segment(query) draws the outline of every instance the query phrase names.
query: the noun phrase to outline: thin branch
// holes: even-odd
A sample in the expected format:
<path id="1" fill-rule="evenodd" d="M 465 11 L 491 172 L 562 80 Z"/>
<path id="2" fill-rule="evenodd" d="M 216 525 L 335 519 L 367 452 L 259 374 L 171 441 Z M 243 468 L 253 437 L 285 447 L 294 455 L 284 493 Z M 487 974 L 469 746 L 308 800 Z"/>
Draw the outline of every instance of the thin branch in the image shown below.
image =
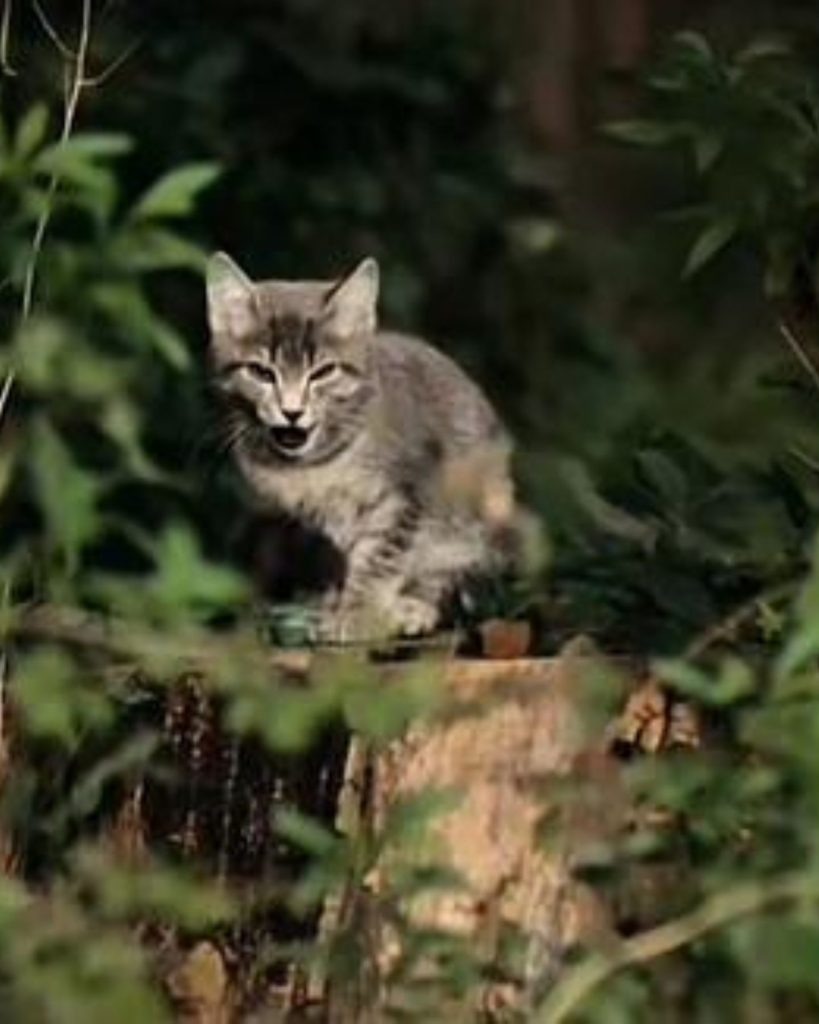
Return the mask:
<path id="1" fill-rule="evenodd" d="M 17 610 L 11 617 L 7 629 L 8 635 L 19 641 L 56 644 L 92 654 L 102 655 L 106 663 L 123 667 L 130 675 L 144 670 L 144 663 L 164 663 L 175 671 L 211 675 L 220 665 L 241 663 L 245 666 L 253 665 L 261 671 L 277 669 L 300 676 L 306 672 L 311 659 L 309 652 L 296 650 L 275 650 L 261 644 L 256 649 L 245 635 L 233 637 L 221 636 L 199 630 L 170 633 L 144 625 L 65 606 L 41 604 Z"/>
<path id="2" fill-rule="evenodd" d="M 86 76 L 86 67 L 91 30 L 92 0 L 82 0 L 82 4 L 78 43 L 68 76 L 62 126 L 58 144 L 59 149 L 63 148 L 71 137 Z M 21 323 L 25 323 L 30 317 L 33 300 L 37 268 L 47 230 L 53 211 L 54 201 L 61 179 L 58 161 L 48 181 L 44 204 L 35 226 L 24 278 L 20 315 Z M 6 376 L 0 389 L 0 421 L 2 421 L 14 383 L 15 377 L 13 369 Z"/>
<path id="3" fill-rule="evenodd" d="M 13 6 L 13 0 L 4 0 L 2 14 L 0 17 L 0 71 L 7 76 L 12 77 L 17 75 L 16 70 L 11 66 L 9 57 L 10 37 L 10 29 Z"/>
<path id="4" fill-rule="evenodd" d="M 77 112 L 84 81 L 91 26 L 91 0 L 83 0 L 79 40 L 65 104 L 63 122 L 58 145 L 63 148 L 71 136 Z M 31 309 L 37 265 L 45 235 L 53 209 L 53 200 L 60 182 L 59 163 L 50 178 L 46 195 L 46 202 L 37 223 L 26 271 L 24 283 L 22 311 L 23 320 L 29 317 Z"/>
<path id="5" fill-rule="evenodd" d="M 784 321 L 780 321 L 778 328 L 781 335 L 802 367 L 808 375 L 817 391 L 819 391 L 819 371 L 808 355 L 806 350 L 793 331 Z"/>
<path id="6" fill-rule="evenodd" d="M 139 668 L 140 660 L 153 656 L 198 665 L 201 672 L 202 667 L 234 656 L 230 637 L 199 630 L 193 638 L 183 633 L 181 638 L 150 627 L 73 607 L 43 603 L 20 609 L 12 618 L 8 630 L 9 635 L 22 640 L 48 642 L 67 646 L 79 650 L 98 652 L 109 659 L 130 662 L 135 670 Z M 391 648 L 403 651 L 428 652 L 451 658 L 454 653 L 454 636 L 445 635 L 426 638 L 411 638 L 392 641 Z M 308 649 L 278 649 L 262 643 L 260 657 L 266 663 L 306 667 L 311 657 Z M 325 643 L 315 650 L 327 655 L 338 654 L 343 655 L 379 652 L 374 643 L 361 642 Z M 248 639 L 244 635 L 238 640 L 243 649 L 248 650 Z"/>
<path id="7" fill-rule="evenodd" d="M 787 450 L 789 454 L 799 461 L 805 466 L 815 472 L 819 473 L 819 462 L 807 453 L 797 445 L 791 445 Z"/>
<path id="8" fill-rule="evenodd" d="M 754 616 L 764 603 L 778 603 L 787 599 L 795 593 L 801 582 L 800 580 L 788 580 L 776 586 L 771 587 L 756 594 L 752 598 L 736 607 L 729 615 L 719 621 L 694 638 L 685 650 L 682 657 L 688 660 L 698 657 L 720 640 L 733 637 L 741 626 Z"/>
<path id="9" fill-rule="evenodd" d="M 10 396 L 10 393 L 14 383 L 14 375 L 13 371 L 9 371 L 5 377 L 0 388 L 0 421 L 2 421 L 6 406 Z"/>
<path id="10" fill-rule="evenodd" d="M 74 62 L 77 58 L 77 54 L 68 47 L 59 34 L 47 15 L 39 0 L 31 0 L 33 9 L 38 20 L 45 33 L 63 57 L 70 62 Z"/>
<path id="11" fill-rule="evenodd" d="M 819 899 L 819 879 L 814 872 L 789 874 L 767 882 L 741 884 L 708 899 L 692 912 L 622 942 L 608 955 L 593 956 L 568 972 L 547 997 L 533 1017 L 538 1024 L 559 1024 L 573 1014 L 595 989 L 624 968 L 647 963 L 691 943 L 706 934 L 740 919 L 784 903 Z"/>
<path id="12" fill-rule="evenodd" d="M 92 88 L 100 86 L 109 80 L 137 51 L 144 44 L 145 38 L 136 40 L 128 46 L 101 71 L 92 77 L 84 78 L 82 84 L 83 88 Z"/>

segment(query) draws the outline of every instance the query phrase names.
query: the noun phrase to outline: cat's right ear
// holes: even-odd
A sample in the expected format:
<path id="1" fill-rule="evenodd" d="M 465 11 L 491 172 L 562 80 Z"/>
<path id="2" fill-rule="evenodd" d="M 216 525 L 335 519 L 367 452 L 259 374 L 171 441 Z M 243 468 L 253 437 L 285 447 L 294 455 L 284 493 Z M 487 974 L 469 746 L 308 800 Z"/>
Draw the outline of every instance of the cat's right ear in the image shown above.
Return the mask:
<path id="1" fill-rule="evenodd" d="M 209 258 L 206 269 L 206 281 L 208 321 L 214 339 L 221 337 L 236 337 L 248 333 L 253 327 L 256 297 L 253 282 L 225 252 L 217 252 Z"/>

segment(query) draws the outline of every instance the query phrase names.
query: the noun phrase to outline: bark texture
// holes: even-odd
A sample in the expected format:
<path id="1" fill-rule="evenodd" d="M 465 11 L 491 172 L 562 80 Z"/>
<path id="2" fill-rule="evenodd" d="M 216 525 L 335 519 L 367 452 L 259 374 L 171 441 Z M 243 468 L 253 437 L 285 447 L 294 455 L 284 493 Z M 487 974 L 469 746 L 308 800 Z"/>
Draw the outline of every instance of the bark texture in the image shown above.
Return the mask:
<path id="1" fill-rule="evenodd" d="M 466 884 L 463 889 L 425 895 L 413 901 L 409 913 L 415 924 L 468 937 L 489 963 L 499 954 L 502 937 L 513 931 L 525 940 L 521 975 L 513 984 L 489 984 L 475 995 L 481 1012 L 531 1006 L 553 980 L 566 951 L 578 942 L 596 943 L 609 929 L 605 912 L 592 892 L 573 878 L 574 847 L 622 821 L 622 803 L 617 789 L 615 767 L 603 751 L 603 731 L 583 714 L 598 669 L 594 660 L 571 648 L 558 658 L 496 661 L 453 661 L 445 667 L 445 684 L 452 701 L 443 720 L 413 725 L 405 737 L 377 753 L 367 752 L 359 741 L 353 741 L 342 803 L 340 824 L 346 831 L 383 829 L 393 807 L 424 791 L 446 789 L 457 795 L 454 807 L 432 821 L 427 842 L 411 854 L 422 862 L 443 863 L 455 869 Z M 378 933 L 381 998 L 389 1002 L 389 970 L 401 955 L 400 940 L 386 927 Z M 387 854 L 367 882 L 373 894 L 390 887 L 392 861 L 404 862 L 406 850 Z M 574 802 L 568 819 L 555 787 L 570 775 L 577 780 L 584 795 Z M 336 1005 L 336 1019 L 365 1019 L 364 1011 L 358 1016 Z M 553 836 L 548 842 L 548 820 L 560 805 Z"/>

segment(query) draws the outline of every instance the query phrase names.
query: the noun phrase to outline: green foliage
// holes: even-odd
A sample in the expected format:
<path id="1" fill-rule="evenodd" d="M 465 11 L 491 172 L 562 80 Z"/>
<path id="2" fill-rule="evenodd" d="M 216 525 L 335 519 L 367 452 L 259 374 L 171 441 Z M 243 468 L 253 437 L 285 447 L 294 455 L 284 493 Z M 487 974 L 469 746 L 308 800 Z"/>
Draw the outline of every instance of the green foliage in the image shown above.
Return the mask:
<path id="1" fill-rule="evenodd" d="M 799 1019 L 812 1020 L 819 1006 L 816 931 L 819 908 L 819 848 L 816 827 L 819 733 L 819 677 L 814 657 L 808 667 L 787 652 L 808 650 L 814 621 L 803 614 L 819 580 L 819 562 L 815 561 L 797 602 L 797 616 L 783 638 L 762 654 L 729 655 L 706 669 L 682 662 L 657 664 L 657 673 L 681 697 L 696 700 L 725 731 L 721 742 L 704 751 L 671 751 L 661 757 L 632 762 L 624 777 L 636 808 L 663 809 L 663 821 L 638 815 L 634 828 L 595 856 L 606 867 L 604 883 L 610 893 L 625 893 L 627 915 L 639 915 L 636 892 L 628 896 L 627 879 L 661 866 L 675 866 L 674 891 L 666 895 L 670 920 L 625 942 L 622 948 L 570 969 L 544 1002 L 538 1019 L 553 1023 L 568 1017 L 594 1021 L 649 1018 L 670 977 L 685 986 L 686 1012 L 694 1021 L 732 1015 L 737 1005 L 754 1005 L 754 1012 L 774 1014 L 787 998 L 798 995 Z M 611 980 L 632 962 L 632 976 Z M 671 953 L 659 968 L 653 959 L 661 953 Z M 577 792 L 569 790 L 567 800 L 576 800 Z"/>
<path id="2" fill-rule="evenodd" d="M 0 261 L 4 283 L 2 371 L 13 384 L 3 420 L 3 526 L 0 551 L 6 630 L 12 629 L 28 603 L 49 599 L 77 607 L 88 601 L 131 622 L 128 629 L 175 628 L 242 604 L 246 587 L 233 570 L 209 562 L 179 503 L 185 483 L 160 465 L 151 449 L 161 440 L 154 404 L 182 390 L 191 365 L 188 343 L 153 307 L 148 277 L 158 270 L 200 270 L 204 254 L 168 223 L 189 213 L 198 194 L 217 174 L 211 163 L 179 167 L 133 201 L 122 193 L 117 162 L 133 148 L 124 134 L 79 133 L 64 143 L 50 141 L 48 112 L 39 104 L 0 131 L 0 207 L 5 212 Z M 100 814 L 121 779 L 146 771 L 157 741 L 147 732 L 117 738 L 132 698 L 94 663 L 56 641 L 24 646 L 13 660 L 9 696 L 14 707 L 18 779 L 5 785 L 4 835 L 22 851 L 46 844 L 49 861 L 59 866 L 39 894 L 20 882 L 4 881 L 0 937 L 4 1014 L 17 1021 L 105 1021 L 133 1015 L 142 1020 L 168 1020 L 167 1001 L 156 988 L 130 926 L 147 918 L 178 928 L 201 931 L 233 913 L 224 894 L 167 865 L 124 869 L 90 842 L 87 824 Z M 69 767 L 44 774 L 42 755 Z M 35 298 L 30 316 L 24 316 L 29 289 Z"/>
<path id="3" fill-rule="evenodd" d="M 652 120 L 615 123 L 607 129 L 614 137 L 640 146 L 665 147 L 672 143 L 683 148 L 703 182 L 704 201 L 675 215 L 701 227 L 688 255 L 684 272 L 691 275 L 705 266 L 735 238 L 745 237 L 760 250 L 766 265 L 766 289 L 772 297 L 789 296 L 797 270 L 813 266 L 812 242 L 816 231 L 819 196 L 815 184 L 819 155 L 819 84 L 812 64 L 799 58 L 782 39 L 762 39 L 744 47 L 727 59 L 720 56 L 701 35 L 688 31 L 677 36 L 649 81 L 655 115 Z"/>

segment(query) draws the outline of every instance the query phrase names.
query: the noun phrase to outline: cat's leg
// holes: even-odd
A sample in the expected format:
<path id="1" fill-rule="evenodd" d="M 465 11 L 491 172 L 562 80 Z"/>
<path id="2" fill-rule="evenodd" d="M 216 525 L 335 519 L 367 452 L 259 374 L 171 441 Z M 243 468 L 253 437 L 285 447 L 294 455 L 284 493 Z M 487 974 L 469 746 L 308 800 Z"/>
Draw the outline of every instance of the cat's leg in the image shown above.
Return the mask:
<path id="1" fill-rule="evenodd" d="M 385 498 L 358 525 L 355 536 L 347 552 L 347 568 L 346 577 L 334 608 L 329 610 L 326 628 L 334 640 L 345 642 L 374 640 L 403 634 L 414 635 L 433 630 L 438 620 L 438 608 L 422 599 L 402 593 L 406 575 L 407 556 L 417 541 L 419 518 L 417 507 L 410 497 L 402 496 L 398 498 Z"/>
<path id="2" fill-rule="evenodd" d="M 419 628 L 411 629 L 413 633 L 430 632 L 430 621 L 435 627 L 449 617 L 460 601 L 462 590 L 471 580 L 484 578 L 498 572 L 498 562 L 488 542 L 486 531 L 480 523 L 464 520 L 452 522 L 436 518 L 423 523 L 416 536 L 416 542 L 407 553 L 405 569 L 397 604 L 408 623 L 419 622 Z"/>

